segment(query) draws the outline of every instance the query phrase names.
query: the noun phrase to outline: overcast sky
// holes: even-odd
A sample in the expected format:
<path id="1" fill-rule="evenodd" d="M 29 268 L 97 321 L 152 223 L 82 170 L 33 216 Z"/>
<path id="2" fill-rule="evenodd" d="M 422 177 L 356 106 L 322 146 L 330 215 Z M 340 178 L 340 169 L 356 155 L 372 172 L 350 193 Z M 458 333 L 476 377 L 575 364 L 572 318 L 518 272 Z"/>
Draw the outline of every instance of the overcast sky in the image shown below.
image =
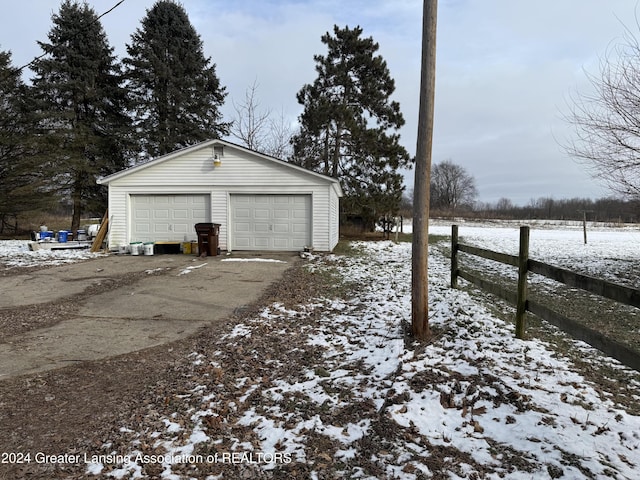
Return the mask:
<path id="1" fill-rule="evenodd" d="M 591 89 L 584 72 L 597 73 L 600 59 L 622 37 L 625 25 L 635 31 L 636 0 L 439 0 L 438 11 L 437 78 L 433 162 L 451 159 L 475 177 L 481 202 L 494 202 L 503 196 L 522 206 L 531 199 L 546 196 L 557 198 L 606 196 L 610 193 L 564 153 L 559 143 L 572 135 L 563 117 L 570 95 Z M 319 38 L 336 25 L 362 26 L 365 35 L 374 37 L 396 83 L 395 100 L 399 101 L 407 124 L 401 131 L 403 145 L 414 155 L 417 130 L 422 10 L 421 0 L 185 0 L 181 1 L 203 41 L 205 52 L 217 66 L 217 74 L 229 93 L 223 112 L 229 121 L 233 115 L 232 100 L 242 102 L 246 89 L 256 80 L 262 106 L 287 115 L 293 123 L 302 110 L 294 98 L 302 86 L 315 80 L 313 55 L 327 53 Z M 12 51 L 14 66 L 21 66 L 42 53 L 36 42 L 47 40 L 52 14 L 59 10 L 59 0 L 1 0 L 0 49 Z M 127 0 L 101 20 L 115 52 L 122 58 L 131 36 L 155 0 Z M 114 6 L 119 0 L 87 0 L 99 16 Z M 405 178 L 409 190 L 413 184 L 413 174 L 409 171 Z"/>

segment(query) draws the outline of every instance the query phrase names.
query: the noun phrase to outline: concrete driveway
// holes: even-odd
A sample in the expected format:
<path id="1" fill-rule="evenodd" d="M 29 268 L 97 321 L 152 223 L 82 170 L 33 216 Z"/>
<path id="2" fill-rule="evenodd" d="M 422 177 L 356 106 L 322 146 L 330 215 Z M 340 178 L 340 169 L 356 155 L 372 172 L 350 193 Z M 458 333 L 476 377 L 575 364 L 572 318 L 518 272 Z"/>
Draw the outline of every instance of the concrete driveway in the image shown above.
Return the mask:
<path id="1" fill-rule="evenodd" d="M 61 301 L 73 301 L 72 315 L 50 326 L 29 331 L 6 338 L 0 345 L 0 381 L 18 375 L 45 371 L 74 363 L 114 356 L 169 342 L 190 335 L 231 315 L 235 310 L 258 300 L 268 286 L 276 280 L 300 258 L 293 254 L 237 255 L 202 258 L 186 255 L 127 256 L 112 255 L 74 264 L 44 269 L 0 278 L 0 312 L 19 312 L 22 307 L 38 305 L 38 311 L 46 314 L 48 306 Z"/>

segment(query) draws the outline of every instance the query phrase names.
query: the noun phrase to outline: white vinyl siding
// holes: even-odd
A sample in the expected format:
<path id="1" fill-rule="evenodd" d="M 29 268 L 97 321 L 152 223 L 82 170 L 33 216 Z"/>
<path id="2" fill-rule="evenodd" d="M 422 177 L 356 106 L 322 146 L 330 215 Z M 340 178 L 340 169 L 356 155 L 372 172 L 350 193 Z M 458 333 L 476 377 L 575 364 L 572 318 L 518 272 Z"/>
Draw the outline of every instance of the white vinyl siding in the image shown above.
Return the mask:
<path id="1" fill-rule="evenodd" d="M 333 188 L 330 195 L 329 218 L 329 246 L 328 250 L 333 250 L 339 241 L 339 197 L 334 193 Z"/>

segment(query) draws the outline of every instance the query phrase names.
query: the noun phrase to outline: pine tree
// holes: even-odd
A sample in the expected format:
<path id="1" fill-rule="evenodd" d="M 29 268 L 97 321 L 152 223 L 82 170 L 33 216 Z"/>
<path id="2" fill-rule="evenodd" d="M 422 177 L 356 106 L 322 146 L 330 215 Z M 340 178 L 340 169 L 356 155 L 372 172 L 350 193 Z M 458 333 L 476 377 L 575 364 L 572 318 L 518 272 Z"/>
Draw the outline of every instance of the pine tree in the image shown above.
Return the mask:
<path id="1" fill-rule="evenodd" d="M 33 115 L 28 104 L 27 88 L 22 81 L 19 70 L 11 66 L 11 53 L 3 51 L 0 54 L 0 233 L 4 230 L 6 224 L 13 226 L 17 225 L 17 216 L 22 213 L 37 209 L 43 202 L 44 197 L 38 193 L 38 188 L 42 183 L 42 177 L 39 170 L 34 163 L 34 158 L 30 135 L 33 121 Z"/>
<path id="2" fill-rule="evenodd" d="M 53 26 L 48 35 L 49 43 L 38 42 L 47 55 L 34 63 L 33 88 L 40 118 L 38 122 L 42 169 L 50 173 L 50 194 L 70 198 L 73 211 L 71 229 L 77 229 L 84 211 L 101 215 L 106 205 L 106 189 L 96 184 L 96 178 L 116 171 L 126 166 L 126 139 L 131 127 L 126 111 L 126 98 L 119 66 L 95 11 L 86 4 L 70 0 L 64 0 L 58 13 L 52 16 Z"/>
<path id="3" fill-rule="evenodd" d="M 138 143 L 142 156 L 148 158 L 166 154 L 177 149 L 209 139 L 228 134 L 229 124 L 221 122 L 220 108 L 226 95 L 225 88 L 221 86 L 215 70 L 215 64 L 210 65 L 210 59 L 204 56 L 202 42 L 182 6 L 169 0 L 159 0 L 147 13 L 140 28 L 133 34 L 131 44 L 126 46 L 129 57 L 123 60 L 127 70 L 128 86 L 134 102 L 135 129 Z"/>
<path id="4" fill-rule="evenodd" d="M 362 28 L 334 27 L 334 36 L 326 32 L 321 41 L 328 46 L 328 55 L 314 55 L 318 76 L 314 83 L 305 85 L 297 95 L 298 102 L 305 107 L 300 117 L 300 132 L 293 139 L 294 153 L 293 162 L 305 167 L 340 179 L 345 195 L 342 204 L 343 213 L 361 217 L 370 229 L 381 216 L 397 213 L 402 197 L 402 176 L 397 169 L 411 165 L 410 155 L 399 143 L 399 135 L 395 133 L 404 123 L 399 104 L 389 99 L 396 88 L 384 58 L 376 54 L 380 46 L 370 38 L 362 38 Z"/>

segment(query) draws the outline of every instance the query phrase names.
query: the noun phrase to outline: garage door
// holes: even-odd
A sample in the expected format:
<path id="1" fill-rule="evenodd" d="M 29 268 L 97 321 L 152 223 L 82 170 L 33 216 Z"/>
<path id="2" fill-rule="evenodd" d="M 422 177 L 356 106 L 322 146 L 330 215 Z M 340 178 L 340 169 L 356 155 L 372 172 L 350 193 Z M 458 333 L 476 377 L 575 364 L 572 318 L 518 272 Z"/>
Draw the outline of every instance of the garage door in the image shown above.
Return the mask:
<path id="1" fill-rule="evenodd" d="M 231 202 L 232 248 L 236 250 L 270 250 L 293 251 L 301 250 L 306 246 L 311 245 L 311 195 L 231 195 Z"/>
<path id="2" fill-rule="evenodd" d="M 210 197 L 206 195 L 131 195 L 132 215 L 132 230 L 131 241 L 179 241 L 192 240 L 196 238 L 194 227 L 195 223 L 210 222 Z"/>

